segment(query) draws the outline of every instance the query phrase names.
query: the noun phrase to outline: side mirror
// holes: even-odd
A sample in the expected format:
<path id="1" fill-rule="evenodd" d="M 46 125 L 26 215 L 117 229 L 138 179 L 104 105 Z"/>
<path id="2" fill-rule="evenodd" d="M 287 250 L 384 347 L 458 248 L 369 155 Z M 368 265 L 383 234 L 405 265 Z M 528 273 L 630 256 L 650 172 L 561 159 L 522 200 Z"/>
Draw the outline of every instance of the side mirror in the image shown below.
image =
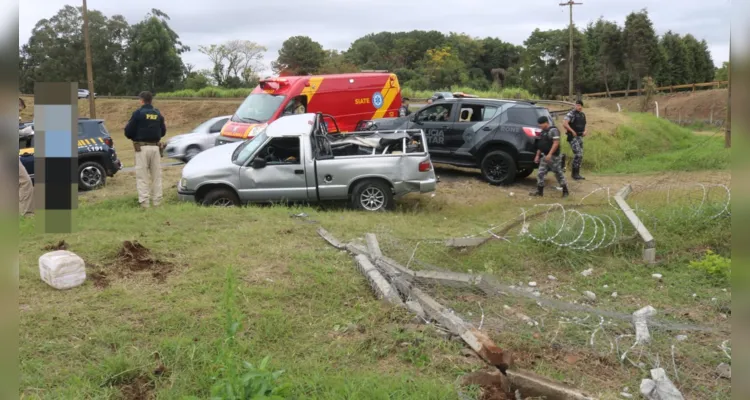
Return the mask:
<path id="1" fill-rule="evenodd" d="M 256 158 L 252 161 L 251 165 L 253 169 L 261 169 L 266 167 L 267 163 L 265 159 L 261 158 Z"/>

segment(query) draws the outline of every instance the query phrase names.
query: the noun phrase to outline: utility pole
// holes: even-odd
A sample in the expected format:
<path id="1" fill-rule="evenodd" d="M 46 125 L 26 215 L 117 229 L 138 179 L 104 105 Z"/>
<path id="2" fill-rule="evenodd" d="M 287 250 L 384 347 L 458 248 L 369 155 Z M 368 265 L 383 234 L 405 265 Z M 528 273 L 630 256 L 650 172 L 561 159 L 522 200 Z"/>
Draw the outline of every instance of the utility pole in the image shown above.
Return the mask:
<path id="1" fill-rule="evenodd" d="M 584 3 L 577 3 L 572 0 L 567 1 L 569 2 L 558 4 L 561 6 L 569 6 L 569 42 L 569 55 L 568 59 L 569 75 L 569 93 L 570 101 L 574 101 L 574 70 L 573 59 L 574 55 L 573 36 L 573 5 L 581 5 Z"/>
<path id="2" fill-rule="evenodd" d="M 730 35 L 729 48 L 730 53 L 727 71 L 728 75 L 727 77 L 728 81 L 728 90 L 727 111 L 727 115 L 725 123 L 725 147 L 730 149 L 731 145 L 731 37 Z"/>
<path id="3" fill-rule="evenodd" d="M 87 72 L 87 76 L 89 96 L 90 119 L 96 118 L 93 77 L 93 71 L 91 51 L 89 37 L 88 23 L 87 4 L 86 0 L 83 0 L 82 12 L 83 22 L 83 30 L 85 49 Z"/>

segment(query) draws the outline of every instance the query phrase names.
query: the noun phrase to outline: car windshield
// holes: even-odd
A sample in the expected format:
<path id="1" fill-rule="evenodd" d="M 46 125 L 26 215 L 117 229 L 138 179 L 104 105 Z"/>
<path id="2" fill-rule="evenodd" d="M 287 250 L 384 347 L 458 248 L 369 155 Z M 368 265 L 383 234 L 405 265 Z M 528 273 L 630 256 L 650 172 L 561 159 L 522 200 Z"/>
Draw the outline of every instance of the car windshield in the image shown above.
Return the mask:
<path id="1" fill-rule="evenodd" d="M 211 119 L 200 124 L 194 128 L 191 132 L 207 132 L 209 128 L 215 121 Z"/>
<path id="2" fill-rule="evenodd" d="M 257 123 L 267 122 L 273 115 L 283 102 L 286 96 L 281 95 L 275 95 L 264 93 L 256 93 L 248 96 L 238 109 L 231 119 L 234 122 Z"/>
<path id="3" fill-rule="evenodd" d="M 252 139 L 248 140 L 243 143 L 233 152 L 232 157 L 232 161 L 237 165 L 241 166 L 246 164 L 252 154 L 266 141 L 267 137 L 265 130 Z"/>

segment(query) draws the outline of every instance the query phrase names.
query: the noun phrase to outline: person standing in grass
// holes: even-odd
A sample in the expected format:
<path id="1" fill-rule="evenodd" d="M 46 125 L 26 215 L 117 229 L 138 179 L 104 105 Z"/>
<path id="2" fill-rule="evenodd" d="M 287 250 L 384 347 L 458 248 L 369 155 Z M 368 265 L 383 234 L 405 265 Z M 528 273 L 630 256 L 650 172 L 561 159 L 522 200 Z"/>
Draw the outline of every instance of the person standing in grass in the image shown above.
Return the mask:
<path id="1" fill-rule="evenodd" d="M 585 114 L 582 110 L 583 106 L 583 102 L 579 99 L 576 103 L 575 108 L 568 112 L 564 118 L 563 125 L 566 130 L 567 139 L 570 144 L 574 155 L 572 163 L 572 170 L 571 177 L 575 180 L 584 180 L 585 178 L 579 174 L 583 158 L 583 137 L 587 135 L 586 122 L 586 118 Z"/>
<path id="2" fill-rule="evenodd" d="M 561 167 L 560 142 L 560 131 L 555 127 L 550 125 L 550 120 L 545 116 L 538 118 L 538 123 L 542 131 L 536 142 L 537 151 L 534 162 L 539 164 L 537 180 L 537 191 L 528 193 L 531 196 L 535 196 L 539 197 L 543 196 L 545 175 L 550 171 L 554 173 L 559 184 L 562 188 L 562 197 L 568 197 L 569 193 L 567 183 Z"/>
<path id="3" fill-rule="evenodd" d="M 161 139 L 166 135 L 166 129 L 164 117 L 152 104 L 153 95 L 147 91 L 139 93 L 141 107 L 134 112 L 124 129 L 126 138 L 133 141 L 135 152 L 136 186 L 140 204 L 142 208 L 149 208 L 152 203 L 155 207 L 161 204 L 162 194 Z"/>

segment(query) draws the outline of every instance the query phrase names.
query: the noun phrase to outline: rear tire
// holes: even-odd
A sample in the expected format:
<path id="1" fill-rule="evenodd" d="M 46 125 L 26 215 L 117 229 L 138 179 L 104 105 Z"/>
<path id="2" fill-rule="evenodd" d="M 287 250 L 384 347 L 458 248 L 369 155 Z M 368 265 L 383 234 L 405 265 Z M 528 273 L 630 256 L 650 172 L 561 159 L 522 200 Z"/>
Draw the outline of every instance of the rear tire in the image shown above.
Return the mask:
<path id="1" fill-rule="evenodd" d="M 359 210 L 375 212 L 380 212 L 392 209 L 395 204 L 390 186 L 379 180 L 366 180 L 357 183 L 352 191 L 351 199 L 351 203 L 354 208 Z"/>
<path id="2" fill-rule="evenodd" d="M 79 165 L 78 172 L 78 185 L 80 190 L 87 191 L 93 190 L 103 186 L 106 184 L 106 177 L 107 177 L 105 169 L 100 163 L 93 161 L 88 161 Z"/>
<path id="3" fill-rule="evenodd" d="M 240 205 L 240 201 L 238 197 L 232 190 L 224 188 L 217 188 L 209 191 L 204 197 L 200 203 L 205 206 L 226 207 L 235 207 Z"/>
<path id="4" fill-rule="evenodd" d="M 486 181 L 493 185 L 505 185 L 513 182 L 517 174 L 516 163 L 512 156 L 505 152 L 500 150 L 496 150 L 488 153 L 482 159 L 480 167 L 482 175 Z"/>

